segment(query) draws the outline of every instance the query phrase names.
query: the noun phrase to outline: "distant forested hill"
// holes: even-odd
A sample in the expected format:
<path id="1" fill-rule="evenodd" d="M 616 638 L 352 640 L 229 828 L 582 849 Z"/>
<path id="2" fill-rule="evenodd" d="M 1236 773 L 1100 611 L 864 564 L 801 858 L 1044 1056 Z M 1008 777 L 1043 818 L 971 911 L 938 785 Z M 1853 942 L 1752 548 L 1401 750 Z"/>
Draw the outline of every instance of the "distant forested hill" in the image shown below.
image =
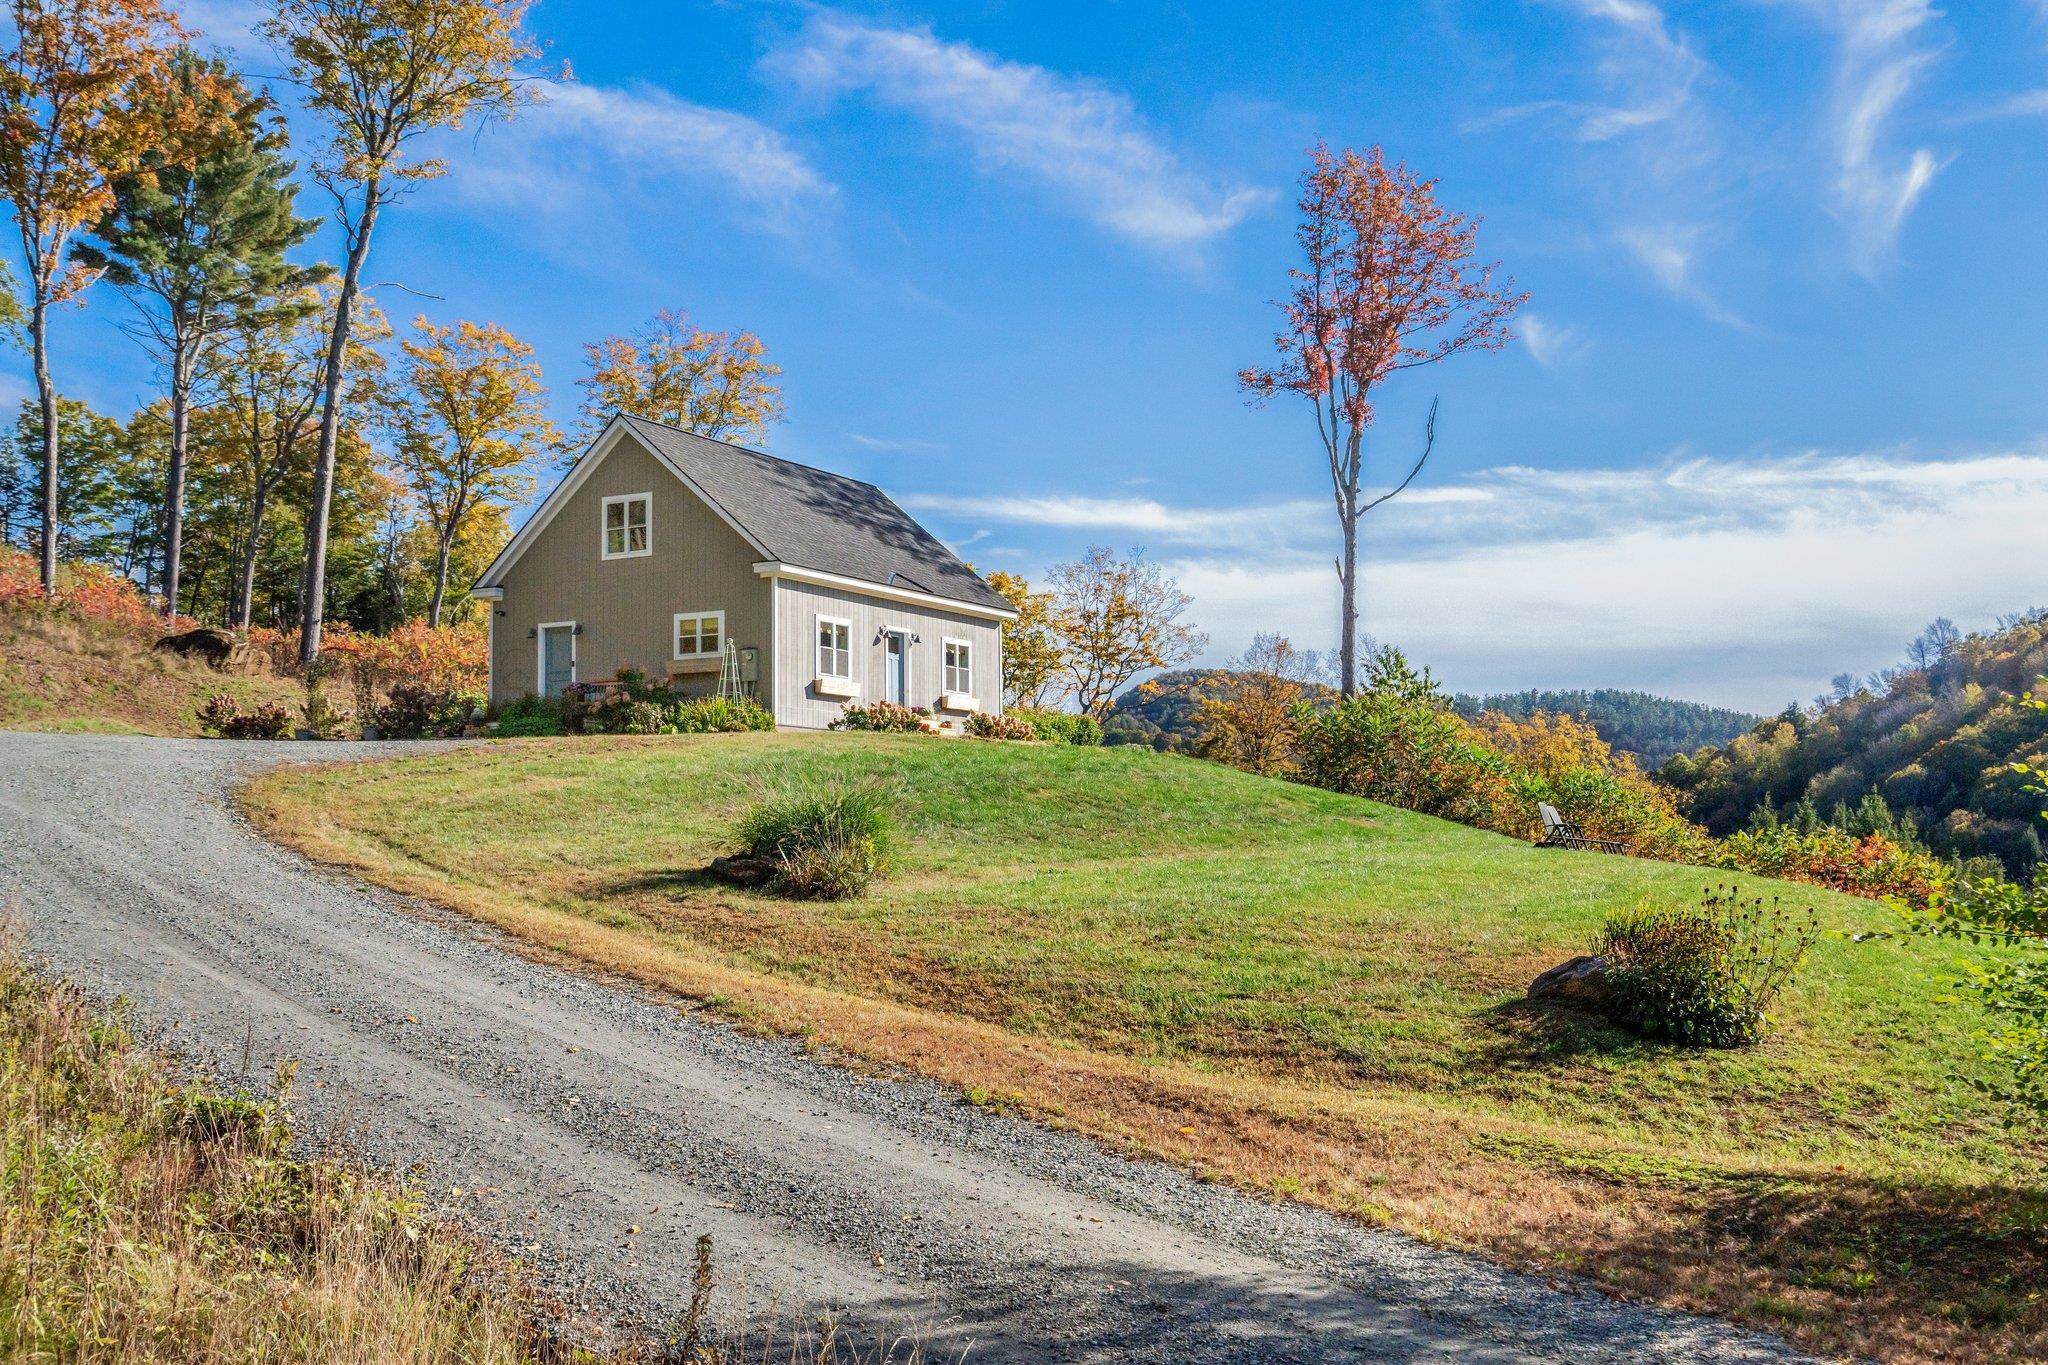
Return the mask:
<path id="1" fill-rule="evenodd" d="M 2048 716 L 2013 703 L 2048 672 L 2048 610 L 2008 617 L 1994 633 L 1963 636 L 1947 621 L 1938 622 L 1909 647 L 1909 664 L 1860 682 L 1847 674 L 1837 680 L 1834 693 L 1810 708 L 1793 708 L 1722 747 L 1670 760 L 1657 775 L 1680 792 L 1691 816 L 1719 835 L 1744 826 L 1766 802 L 1779 811 L 1809 800 L 1824 819 L 1875 791 L 1936 850 L 1952 856 L 1995 856 L 2017 875 L 2042 859 L 2041 799 L 2008 766 L 2015 760 L 2040 761 L 2048 751 Z"/>
<path id="2" fill-rule="evenodd" d="M 1593 726 L 1610 745 L 1636 755 L 1646 769 L 1654 768 L 1672 755 L 1727 741 L 1758 724 L 1761 717 L 1637 692 L 1604 689 L 1558 693 L 1533 691 L 1480 698 L 1459 694 L 1452 702 L 1468 718 L 1489 707 L 1521 718 L 1538 709 L 1567 713 Z M 1224 676 L 1223 671 L 1193 669 L 1161 674 L 1149 688 L 1129 690 L 1118 698 L 1105 722 L 1106 737 L 1113 743 L 1141 743 L 1169 751 L 1188 751 L 1196 739 L 1194 718 L 1199 692 Z M 1334 699 L 1335 690 L 1316 685 L 1312 693 Z"/>
<path id="3" fill-rule="evenodd" d="M 1599 689 L 1564 691 L 1528 691 L 1477 697 L 1460 693 L 1452 699 L 1457 710 L 1470 719 L 1489 709 L 1524 719 L 1538 710 L 1569 715 L 1592 726 L 1610 746 L 1634 755 L 1646 769 L 1653 769 L 1677 753 L 1689 753 L 1705 745 L 1721 745 L 1753 728 L 1763 719 L 1757 715 L 1634 691 Z"/>

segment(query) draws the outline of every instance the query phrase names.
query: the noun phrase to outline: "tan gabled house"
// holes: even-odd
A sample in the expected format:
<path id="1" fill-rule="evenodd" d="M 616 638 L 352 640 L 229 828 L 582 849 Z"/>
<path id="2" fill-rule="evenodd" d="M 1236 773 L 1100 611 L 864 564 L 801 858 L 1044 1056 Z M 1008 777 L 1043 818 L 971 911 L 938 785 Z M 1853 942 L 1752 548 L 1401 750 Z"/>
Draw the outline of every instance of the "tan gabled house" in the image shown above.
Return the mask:
<path id="1" fill-rule="evenodd" d="M 490 691 L 494 704 L 613 678 L 622 666 L 669 678 L 678 692 L 710 694 L 730 656 L 742 684 L 785 726 L 823 728 L 851 701 L 886 700 L 929 709 L 940 722 L 956 729 L 975 711 L 1001 712 L 1001 627 L 1017 615 L 1002 597 L 872 484 L 620 413 L 538 507 L 471 590 L 490 612 Z"/>

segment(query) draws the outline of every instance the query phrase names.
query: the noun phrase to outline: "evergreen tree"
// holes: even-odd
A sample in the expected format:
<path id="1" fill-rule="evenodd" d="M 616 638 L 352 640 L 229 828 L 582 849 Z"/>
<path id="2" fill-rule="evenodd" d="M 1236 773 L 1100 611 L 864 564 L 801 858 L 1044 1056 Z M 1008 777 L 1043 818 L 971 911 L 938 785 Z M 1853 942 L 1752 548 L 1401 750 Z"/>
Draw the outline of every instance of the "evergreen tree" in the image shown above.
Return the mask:
<path id="1" fill-rule="evenodd" d="M 128 294 L 142 312 L 138 333 L 155 352 L 167 376 L 168 446 L 162 522 L 161 581 L 167 612 L 179 606 L 191 406 L 215 356 L 218 338 L 233 315 L 305 286 L 316 272 L 290 265 L 284 254 L 305 239 L 317 222 L 295 216 L 294 164 L 284 158 L 285 136 L 266 96 L 252 94 L 222 63 L 183 49 L 176 56 L 163 89 L 151 97 L 163 105 L 157 121 L 183 133 L 144 152 L 132 169 L 114 180 L 112 207 L 74 254 Z"/>

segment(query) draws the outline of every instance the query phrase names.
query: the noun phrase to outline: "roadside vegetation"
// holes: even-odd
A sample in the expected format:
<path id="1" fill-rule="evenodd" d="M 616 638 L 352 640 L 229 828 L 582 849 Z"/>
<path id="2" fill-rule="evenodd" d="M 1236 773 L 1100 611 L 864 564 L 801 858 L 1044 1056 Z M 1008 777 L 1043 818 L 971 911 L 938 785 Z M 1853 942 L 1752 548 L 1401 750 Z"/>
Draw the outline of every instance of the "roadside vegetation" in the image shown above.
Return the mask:
<path id="1" fill-rule="evenodd" d="M 283 1114 L 290 1073 L 260 1102 L 177 1078 L 160 1055 L 135 1045 L 114 1015 L 97 1012 L 69 988 L 38 979 L 8 950 L 0 953 L 0 1297 L 0 1358 L 11 1360 L 356 1361 L 518 1365 L 588 1358 L 557 1341 L 546 1305 L 519 1285 L 515 1268 L 431 1218 L 413 1192 L 343 1162 L 296 1158 Z"/>
<path id="2" fill-rule="evenodd" d="M 1794 972 L 1765 967 L 1733 1002 L 1742 1031 L 1768 1013 L 1762 1043 L 1704 1050 L 1645 1040 L 1596 1012 L 1534 1007 L 1521 999 L 1536 974 L 1595 945 L 1611 918 L 1646 904 L 1701 907 L 1703 874 L 1676 864 L 1552 849 L 1346 795 L 1135 748 L 943 741 L 915 735 L 756 735 L 540 743 L 264 776 L 247 798 L 263 827 L 313 855 L 500 925 L 535 948 L 712 1003 L 747 1024 L 944 1079 L 974 1102 L 1014 1108 L 1248 1188 L 1309 1202 L 1514 1263 L 1590 1276 L 1610 1289 L 1780 1329 L 1811 1345 L 1899 1359 L 2039 1354 L 2048 1349 L 2047 1142 L 2007 1126 L 1974 1037 L 1989 1017 L 1940 985 L 1970 960 L 1967 944 L 1929 940 L 1851 941 L 1895 922 L 1886 906 L 1820 889 L 1721 873 L 1739 904 L 1773 898 L 1818 930 Z M 892 790 L 888 873 L 856 897 L 829 901 L 726 886 L 700 871 L 725 851 L 765 782 Z"/>

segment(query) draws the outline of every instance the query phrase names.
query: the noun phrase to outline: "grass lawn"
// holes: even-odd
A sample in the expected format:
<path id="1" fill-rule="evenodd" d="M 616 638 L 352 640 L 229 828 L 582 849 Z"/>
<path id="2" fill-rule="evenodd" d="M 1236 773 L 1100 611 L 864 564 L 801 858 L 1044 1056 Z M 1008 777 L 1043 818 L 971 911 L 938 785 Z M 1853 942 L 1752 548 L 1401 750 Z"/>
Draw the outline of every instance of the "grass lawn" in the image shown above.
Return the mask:
<path id="1" fill-rule="evenodd" d="M 277 772 L 247 797 L 264 826 L 312 854 L 499 924 L 544 952 L 627 974 L 851 1056 L 915 1069 L 958 1085 L 971 1102 L 1007 1105 L 1250 1188 L 1295 1197 L 1519 1264 L 1579 1272 L 1624 1292 L 1755 1321 L 1820 1346 L 1909 1359 L 2048 1351 L 2048 1142 L 2013 1136 L 1972 1088 L 1975 1018 L 1930 979 L 1956 960 L 1946 947 L 1826 940 L 1781 1008 L 1778 1035 L 1753 1051 L 1693 1053 L 1635 1042 L 1592 1021 L 1517 1004 L 1532 975 L 1584 947 L 1605 911 L 1651 896 L 1691 900 L 1710 879 L 1782 896 L 1843 933 L 1889 922 L 1884 908 L 1808 888 L 1603 855 L 1557 852 L 1362 801 L 1137 749 L 1094 750 L 877 736 L 783 735 L 515 742 L 392 763 Z M 756 793 L 781 773 L 876 774 L 897 785 L 902 840 L 891 874 L 858 902 L 810 904 L 728 889 L 698 875 Z"/>

